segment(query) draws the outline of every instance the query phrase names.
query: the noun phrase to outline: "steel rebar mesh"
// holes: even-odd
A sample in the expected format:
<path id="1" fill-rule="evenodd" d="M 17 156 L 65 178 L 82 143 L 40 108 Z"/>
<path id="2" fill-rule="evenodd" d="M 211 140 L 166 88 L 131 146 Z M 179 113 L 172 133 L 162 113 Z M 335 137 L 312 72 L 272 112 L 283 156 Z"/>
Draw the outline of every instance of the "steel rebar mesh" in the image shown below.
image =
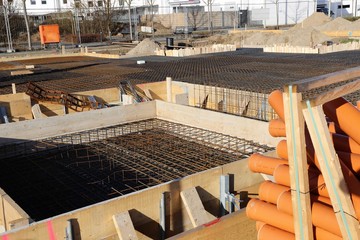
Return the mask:
<path id="1" fill-rule="evenodd" d="M 265 152 L 272 148 L 243 139 L 189 126 L 156 119 L 142 121 L 91 130 L 38 140 L 0 146 L 1 167 L 0 176 L 1 187 L 34 219 L 38 220 L 118 196 L 183 177 L 198 172 L 245 158 L 255 152 Z"/>

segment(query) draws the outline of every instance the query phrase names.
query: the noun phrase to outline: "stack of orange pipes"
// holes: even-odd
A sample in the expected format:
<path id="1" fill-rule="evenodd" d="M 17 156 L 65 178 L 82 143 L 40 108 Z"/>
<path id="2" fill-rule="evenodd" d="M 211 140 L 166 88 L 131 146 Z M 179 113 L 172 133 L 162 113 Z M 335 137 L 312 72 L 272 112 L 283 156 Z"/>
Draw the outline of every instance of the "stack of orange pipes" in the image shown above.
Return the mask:
<path id="1" fill-rule="evenodd" d="M 261 173 L 273 176 L 274 182 L 268 181 L 262 183 L 259 189 L 259 199 L 251 199 L 246 210 L 248 217 L 257 222 L 258 240 L 283 239 L 295 239 L 290 184 L 290 176 L 288 162 L 288 153 L 286 140 L 281 140 L 278 144 L 276 149 L 277 157 L 271 157 L 258 154 L 253 154 L 249 160 L 249 168 L 254 172 Z M 355 127 L 354 124 L 360 122 L 360 112 L 359 108 L 353 105 L 341 97 L 323 105 L 324 112 L 327 118 L 329 131 L 331 135 L 334 147 L 338 155 L 345 181 L 347 184 L 354 207 L 357 219 L 360 219 L 360 175 L 360 127 Z M 331 203 L 329 196 L 311 140 L 306 129 L 305 133 L 309 180 L 311 192 L 311 201 L 312 221 L 314 232 L 314 239 L 321 240 L 336 240 L 343 239 Z M 286 137 L 282 91 L 276 90 L 269 95 L 269 102 L 280 118 L 269 121 L 269 133 L 274 137 Z"/>

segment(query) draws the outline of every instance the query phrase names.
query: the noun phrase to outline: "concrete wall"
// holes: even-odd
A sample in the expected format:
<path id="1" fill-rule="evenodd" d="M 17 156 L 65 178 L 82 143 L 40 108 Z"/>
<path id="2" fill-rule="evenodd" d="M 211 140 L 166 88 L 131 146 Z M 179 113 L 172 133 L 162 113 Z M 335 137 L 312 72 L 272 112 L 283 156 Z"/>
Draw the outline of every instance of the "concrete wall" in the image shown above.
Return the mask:
<path id="1" fill-rule="evenodd" d="M 71 212 L 64 214 L 32 224 L 28 227 L 8 232 L 6 236 L 10 239 L 16 239 L 20 240 L 31 239 L 46 239 L 49 235 L 49 226 L 53 229 L 53 233 L 56 239 L 64 239 L 67 220 L 72 218 L 76 227 L 80 232 L 81 239 L 91 240 L 106 239 L 117 239 L 115 227 L 112 221 L 112 215 L 129 210 L 131 218 L 138 235 L 139 239 L 159 239 L 159 203 L 163 192 L 170 192 L 170 197 L 169 228 L 168 231 L 170 236 L 192 229 L 192 225 L 180 197 L 180 191 L 187 189 L 194 186 L 199 186 L 197 190 L 206 210 L 215 215 L 219 213 L 219 202 L 217 199 L 219 196 L 219 181 L 220 175 L 229 173 L 234 175 L 235 187 L 237 191 L 252 185 L 257 184 L 263 181 L 262 177 L 258 174 L 251 173 L 247 168 L 247 160 L 246 159 L 228 164 L 223 167 L 219 167 L 212 169 L 161 185 L 103 202 Z"/>
<path id="2" fill-rule="evenodd" d="M 27 140 L 31 140 L 44 138 L 63 134 L 96 128 L 104 127 L 126 122 L 137 121 L 156 117 L 155 113 L 156 103 L 154 102 L 145 102 L 145 103 L 122 106 L 73 114 L 61 116 L 56 116 L 51 118 L 47 118 L 32 120 L 6 124 L 0 124 L 0 143 L 8 143 L 12 141 Z"/>
<path id="3" fill-rule="evenodd" d="M 158 118 L 175 122 L 221 133 L 242 138 L 275 147 L 281 139 L 273 138 L 268 131 L 268 122 L 264 122 L 232 115 L 225 114 L 221 113 L 187 106 L 169 103 L 161 101 L 156 101 L 157 106 L 156 110 L 156 114 Z"/>
<path id="4" fill-rule="evenodd" d="M 16 94 L 10 94 L 0 95 L 0 106 L 5 107 L 7 112 L 7 116 L 8 116 L 10 122 L 14 122 L 32 119 L 31 104 L 31 100 L 29 96 L 24 93 L 18 93 Z"/>

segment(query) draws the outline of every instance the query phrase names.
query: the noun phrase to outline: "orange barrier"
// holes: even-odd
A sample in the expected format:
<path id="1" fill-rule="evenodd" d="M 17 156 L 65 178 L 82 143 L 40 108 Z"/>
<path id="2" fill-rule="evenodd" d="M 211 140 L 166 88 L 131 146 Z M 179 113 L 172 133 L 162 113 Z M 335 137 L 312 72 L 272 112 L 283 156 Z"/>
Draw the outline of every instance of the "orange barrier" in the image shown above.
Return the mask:
<path id="1" fill-rule="evenodd" d="M 277 204 L 278 197 L 284 192 L 288 191 L 291 189 L 287 186 L 284 186 L 274 183 L 270 181 L 265 181 L 260 185 L 258 195 L 259 193 L 259 199 L 270 203 Z"/>
<path id="2" fill-rule="evenodd" d="M 269 122 L 269 132 L 272 137 L 286 137 L 286 133 L 285 124 L 281 119 L 274 119 Z"/>
<path id="3" fill-rule="evenodd" d="M 316 170 L 312 168 L 309 168 L 309 185 L 312 192 L 313 193 L 317 194 L 324 197 L 329 197 L 329 195 L 322 175 Z M 284 186 L 289 186 L 290 188 L 290 179 L 289 166 L 287 165 L 279 165 L 274 171 L 273 175 L 274 177 L 275 182 Z"/>
<path id="4" fill-rule="evenodd" d="M 315 239 L 318 240 L 342 240 L 343 238 L 329 232 L 325 230 L 318 227 L 315 227 L 314 230 Z"/>
<path id="5" fill-rule="evenodd" d="M 55 43 L 59 43 L 60 41 L 60 36 L 59 25 L 57 24 L 53 24 L 49 25 L 40 25 L 39 28 L 39 32 L 40 36 L 41 44 Z"/>
<path id="6" fill-rule="evenodd" d="M 323 105 L 325 115 L 329 117 L 336 124 L 350 137 L 355 140 L 360 145 L 360 126 L 353 123 L 360 123 L 360 110 L 350 103 L 343 98 L 338 98 L 328 102 Z"/>
<path id="7" fill-rule="evenodd" d="M 283 95 L 282 91 L 278 90 L 274 90 L 268 97 L 268 101 L 270 105 L 278 115 L 280 119 L 284 122 L 285 122 L 284 112 L 283 99 Z"/>
<path id="8" fill-rule="evenodd" d="M 277 158 L 265 156 L 255 153 L 250 156 L 248 163 L 249 169 L 254 172 L 262 173 L 272 175 L 275 168 L 279 165 L 283 164 L 287 164 L 287 162 L 288 161 Z"/>
<path id="9" fill-rule="evenodd" d="M 278 210 L 277 211 L 277 207 L 273 204 L 264 202 L 260 200 L 255 199 L 251 199 L 248 204 L 246 208 L 246 213 L 248 217 L 254 220 L 264 222 L 273 226 L 289 232 L 294 233 L 294 230 L 293 217 Z"/>
<path id="10" fill-rule="evenodd" d="M 260 240 L 295 240 L 295 236 L 294 234 L 280 229 L 272 226 L 268 224 L 264 224 L 259 230 L 258 232 L 257 239 Z"/>

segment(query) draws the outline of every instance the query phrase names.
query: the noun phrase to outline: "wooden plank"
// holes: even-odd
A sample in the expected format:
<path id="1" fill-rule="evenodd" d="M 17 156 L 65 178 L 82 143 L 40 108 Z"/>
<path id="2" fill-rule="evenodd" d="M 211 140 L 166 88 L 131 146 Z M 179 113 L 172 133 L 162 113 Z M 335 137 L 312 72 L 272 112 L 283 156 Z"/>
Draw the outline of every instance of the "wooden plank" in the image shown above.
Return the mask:
<path id="1" fill-rule="evenodd" d="M 42 117 L 44 117 L 41 111 L 39 104 L 34 104 L 31 109 L 32 111 L 32 115 L 33 113 L 34 119 L 44 118 Z"/>
<path id="2" fill-rule="evenodd" d="M 309 185 L 305 144 L 305 132 L 304 119 L 302 113 L 301 101 L 302 97 L 301 93 L 297 93 L 295 88 L 292 86 L 287 86 L 283 95 L 284 101 L 284 109 L 286 126 L 287 146 L 289 158 L 289 163 L 291 187 L 291 194 L 293 210 L 295 235 L 296 239 L 302 240 L 309 239 L 309 240 L 313 239 L 313 230 L 311 216 L 311 209 Z"/>
<path id="3" fill-rule="evenodd" d="M 195 187 L 191 187 L 191 188 L 185 190 L 180 193 L 181 197 L 191 221 L 193 227 L 197 227 L 204 224 L 216 219 L 216 218 L 208 214 L 203 205 L 197 191 Z"/>
<path id="4" fill-rule="evenodd" d="M 249 219 L 246 215 L 245 209 L 243 209 L 222 217 L 217 221 L 216 219 L 214 222 L 194 228 L 188 231 L 183 232 L 169 238 L 166 240 L 194 240 L 192 239 L 201 240 L 217 239 L 236 240 L 242 239 L 247 240 L 257 240 L 257 234 L 255 221 Z"/>
<path id="5" fill-rule="evenodd" d="M 344 239 L 360 239 L 359 227 L 359 223 L 356 217 L 354 209 L 346 183 L 345 183 L 339 160 L 335 151 L 330 134 L 328 130 L 327 124 L 322 106 L 311 106 L 309 100 L 304 107 L 303 112 L 309 131 L 315 150 L 316 154 L 329 194 L 336 217 L 342 234 Z"/>
<path id="6" fill-rule="evenodd" d="M 143 90 L 146 96 L 147 97 L 151 100 L 153 100 L 153 98 L 149 89 L 147 88 Z"/>
<path id="7" fill-rule="evenodd" d="M 33 73 L 35 72 L 28 70 L 18 70 L 14 71 L 11 71 L 11 76 L 24 75 L 34 74 Z"/>
<path id="8" fill-rule="evenodd" d="M 300 92 L 307 91 L 312 89 L 321 87 L 335 83 L 337 83 L 358 77 L 360 76 L 360 67 L 354 67 L 356 68 L 352 68 L 336 72 L 310 78 L 295 82 L 298 87 L 298 92 Z"/>
<path id="9" fill-rule="evenodd" d="M 359 90 L 360 88 L 360 79 L 359 79 L 355 81 L 336 88 L 324 93 L 320 94 L 315 98 L 311 100 L 313 106 L 321 105 L 325 103 L 340 97 L 354 92 Z"/>
<path id="10" fill-rule="evenodd" d="M 138 238 L 136 234 L 135 229 L 132 222 L 131 218 L 128 211 L 113 215 L 113 220 L 117 233 L 118 236 L 120 240 L 137 240 Z"/>

